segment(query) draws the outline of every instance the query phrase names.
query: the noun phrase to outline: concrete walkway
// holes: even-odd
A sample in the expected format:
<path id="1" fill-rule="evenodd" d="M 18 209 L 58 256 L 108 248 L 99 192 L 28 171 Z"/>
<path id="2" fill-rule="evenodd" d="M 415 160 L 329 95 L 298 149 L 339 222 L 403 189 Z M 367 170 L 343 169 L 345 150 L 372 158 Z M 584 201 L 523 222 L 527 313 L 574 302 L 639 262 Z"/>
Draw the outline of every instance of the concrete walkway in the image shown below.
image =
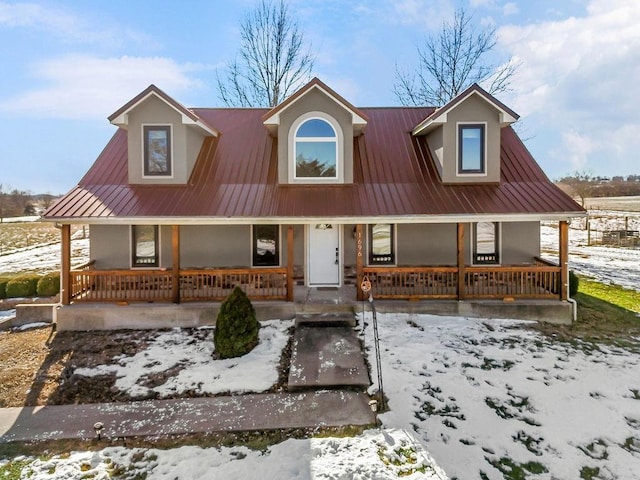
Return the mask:
<path id="1" fill-rule="evenodd" d="M 13 441 L 76 439 L 92 439 L 96 436 L 92 426 L 97 422 L 104 423 L 103 438 L 159 436 L 193 433 L 232 432 L 297 428 L 330 427 L 348 425 L 368 426 L 376 423 L 375 415 L 368 405 L 369 398 L 366 394 L 347 391 L 316 391 L 295 393 L 254 394 L 222 397 L 98 404 L 13 408 L 0 408 L 0 444 Z"/>
<path id="2" fill-rule="evenodd" d="M 296 322 L 289 380 L 289 388 L 306 390 L 298 393 L 271 393 L 171 400 L 160 400 L 117 403 L 12 408 L 0 408 L 0 442 L 96 438 L 93 425 L 98 421 L 104 424 L 103 438 L 161 436 L 194 433 L 233 432 L 302 428 L 375 425 L 376 418 L 369 406 L 369 397 L 363 391 L 370 383 L 359 340 L 349 323 L 353 321 L 353 315 L 325 315 L 307 315 Z M 326 388 L 339 388 L 359 386 L 361 391 L 322 390 Z"/>
<path id="3" fill-rule="evenodd" d="M 355 387 L 365 390 L 370 384 L 369 374 L 364 359 L 361 343 L 350 324 L 353 319 L 353 314 L 349 317 L 342 315 L 337 316 L 313 315 L 302 319 L 298 317 L 295 327 L 288 384 L 289 390 L 347 387 Z"/>

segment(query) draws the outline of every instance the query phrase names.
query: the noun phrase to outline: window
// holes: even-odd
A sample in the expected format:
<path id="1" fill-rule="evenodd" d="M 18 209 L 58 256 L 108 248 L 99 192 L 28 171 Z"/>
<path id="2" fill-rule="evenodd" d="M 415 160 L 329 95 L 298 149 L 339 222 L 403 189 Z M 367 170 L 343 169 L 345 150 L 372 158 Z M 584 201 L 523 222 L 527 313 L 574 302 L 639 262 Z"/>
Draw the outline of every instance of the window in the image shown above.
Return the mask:
<path id="1" fill-rule="evenodd" d="M 481 124 L 464 124 L 458 126 L 458 173 L 485 173 L 485 125 Z"/>
<path id="2" fill-rule="evenodd" d="M 474 225 L 473 238 L 473 264 L 499 264 L 499 223 L 495 222 L 479 222 Z"/>
<path id="3" fill-rule="evenodd" d="M 336 132 L 331 124 L 325 120 L 318 118 L 310 118 L 302 123 L 298 128 L 294 136 L 295 179 L 319 178 L 334 179 L 338 178 L 338 141 Z"/>
<path id="4" fill-rule="evenodd" d="M 132 267 L 159 267 L 159 229 L 157 225 L 134 225 L 131 227 L 132 235 Z"/>
<path id="5" fill-rule="evenodd" d="M 280 262 L 279 255 L 279 238 L 280 236 L 279 225 L 253 225 L 253 266 L 279 266 Z"/>
<path id="6" fill-rule="evenodd" d="M 370 241 L 369 262 L 371 264 L 395 264 L 394 239 L 394 229 L 392 224 L 375 224 L 369 226 L 369 237 Z"/>
<path id="7" fill-rule="evenodd" d="M 171 136 L 171 126 L 143 126 L 144 147 L 144 176 L 172 176 Z"/>

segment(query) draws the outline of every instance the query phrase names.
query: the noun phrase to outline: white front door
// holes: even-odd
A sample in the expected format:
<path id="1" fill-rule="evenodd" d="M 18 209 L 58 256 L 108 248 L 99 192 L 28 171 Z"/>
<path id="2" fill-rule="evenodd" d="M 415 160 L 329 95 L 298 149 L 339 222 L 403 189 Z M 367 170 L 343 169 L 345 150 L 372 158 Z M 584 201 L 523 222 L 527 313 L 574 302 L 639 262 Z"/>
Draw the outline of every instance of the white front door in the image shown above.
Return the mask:
<path id="1" fill-rule="evenodd" d="M 340 273 L 342 264 L 340 246 L 340 225 L 334 224 L 313 224 L 308 226 L 307 259 L 307 281 L 309 286 L 340 286 Z"/>

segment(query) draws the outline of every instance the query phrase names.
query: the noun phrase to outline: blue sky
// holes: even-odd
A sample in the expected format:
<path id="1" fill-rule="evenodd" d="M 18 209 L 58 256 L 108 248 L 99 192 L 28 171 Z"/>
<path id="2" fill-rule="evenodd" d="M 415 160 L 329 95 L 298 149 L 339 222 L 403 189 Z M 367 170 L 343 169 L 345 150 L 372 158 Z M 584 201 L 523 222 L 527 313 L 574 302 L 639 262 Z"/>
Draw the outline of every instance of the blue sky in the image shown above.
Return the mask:
<path id="1" fill-rule="evenodd" d="M 604 176 L 639 174 L 638 154 L 640 150 L 640 28 L 640 2 L 633 0 L 290 0 L 290 7 L 317 57 L 314 74 L 356 106 L 385 106 L 398 104 L 392 90 L 396 65 L 409 70 L 417 64 L 416 46 L 428 35 L 437 31 L 458 5 L 464 6 L 478 24 L 496 26 L 498 35 L 494 62 L 516 57 L 520 64 L 511 92 L 498 98 L 521 115 L 521 137 L 551 179 L 580 169 Z M 239 22 L 244 12 L 256 5 L 257 0 L 218 1 L 206 0 L 140 2 L 130 0 L 72 1 L 0 1 L 0 185 L 35 192 L 63 193 L 78 182 L 115 131 L 106 118 L 152 82 L 187 107 L 221 106 L 216 90 L 215 73 L 239 51 Z"/>

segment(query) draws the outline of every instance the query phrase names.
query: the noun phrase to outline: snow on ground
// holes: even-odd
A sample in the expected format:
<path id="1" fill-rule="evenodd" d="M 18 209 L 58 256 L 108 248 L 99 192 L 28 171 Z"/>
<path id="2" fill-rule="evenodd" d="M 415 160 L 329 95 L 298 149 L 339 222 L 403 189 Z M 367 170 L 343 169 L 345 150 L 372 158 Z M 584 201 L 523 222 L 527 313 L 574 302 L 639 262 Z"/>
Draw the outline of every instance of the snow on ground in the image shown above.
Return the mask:
<path id="1" fill-rule="evenodd" d="M 640 469 L 640 350 L 630 351 L 618 348 L 585 343 L 568 344 L 550 340 L 533 331 L 524 328 L 524 322 L 457 318 L 402 314 L 379 314 L 378 318 L 384 391 L 389 399 L 390 411 L 381 415 L 383 426 L 412 430 L 450 477 L 462 479 L 480 478 L 503 479 L 503 472 L 520 467 L 528 476 L 513 476 L 519 478 L 568 479 L 581 477 L 582 469 L 598 469 L 600 476 L 590 478 L 628 480 L 637 479 Z M 366 332 L 370 361 L 375 367 L 370 324 Z M 366 322 L 372 323 L 371 314 L 367 314 Z"/>
<path id="2" fill-rule="evenodd" d="M 93 478 L 107 478 L 108 470 L 120 466 L 133 476 L 146 474 L 148 479 L 196 478 L 253 478 L 258 471 L 262 479 L 339 479 L 397 478 L 397 468 L 425 465 L 425 473 L 415 472 L 408 479 L 445 479 L 444 473 L 435 471 L 433 460 L 452 478 L 502 480 L 506 471 L 517 472 L 508 478 L 549 479 L 581 478 L 581 472 L 593 474 L 587 478 L 635 480 L 640 469 L 640 347 L 631 350 L 583 342 L 561 343 L 526 328 L 526 323 L 513 320 L 485 320 L 410 314 L 378 314 L 385 393 L 391 410 L 380 415 L 383 430 L 371 430 L 352 438 L 290 439 L 259 453 L 243 447 L 213 448 L 183 447 L 169 450 L 109 448 L 96 452 L 73 452 L 68 458 L 28 459 L 25 469 L 32 469 L 31 479 L 78 478 L 80 471 L 95 473 Z M 194 357 L 211 356 L 192 342 L 175 330 L 148 346 L 146 361 L 152 364 L 175 350 L 192 353 Z M 372 343 L 372 315 L 367 312 L 365 320 L 368 325 L 364 337 L 371 363 L 375 367 Z M 251 390 L 252 377 L 261 378 L 265 372 L 252 367 L 237 390 Z M 145 360 L 123 360 L 121 366 L 132 370 L 134 378 Z M 254 361 L 244 356 L 230 371 L 241 372 Z M 262 329 L 275 339 L 285 332 L 275 325 Z M 182 352 L 161 368 L 169 368 L 169 363 L 186 361 Z M 272 359 L 280 358 L 274 348 Z M 164 355 L 157 345 L 164 344 Z"/>
<path id="3" fill-rule="evenodd" d="M 5 272 L 20 272 L 27 271 L 39 273 L 45 273 L 60 270 L 60 243 L 53 243 L 55 244 L 42 245 L 26 248 L 18 252 L 4 255 L 0 259 L 0 271 Z M 71 243 L 71 252 L 72 264 L 77 265 L 85 263 L 89 260 L 89 239 L 74 239 Z"/>
<path id="4" fill-rule="evenodd" d="M 640 291 L 640 249 L 621 248 L 602 246 L 587 246 L 587 231 L 571 228 L 569 232 L 569 268 L 579 274 L 592 277 L 602 282 L 615 284 Z M 558 231 L 557 226 L 551 226 L 541 225 L 541 250 L 542 256 L 556 262 L 558 261 Z"/>
<path id="5" fill-rule="evenodd" d="M 119 468 L 121 476 L 126 472 L 126 478 L 145 478 L 152 480 L 230 478 L 239 479 L 260 478 L 264 480 L 298 479 L 302 480 L 345 479 L 396 479 L 400 477 L 412 480 L 446 480 L 444 473 L 436 467 L 431 466 L 431 458 L 408 432 L 392 429 L 382 431 L 372 430 L 353 438 L 317 438 L 301 440 L 290 439 L 269 448 L 263 452 L 240 447 L 204 448 L 188 446 L 167 450 L 113 447 L 94 452 L 75 452 L 68 456 L 59 455 L 46 459 L 33 459 L 23 470 L 23 478 L 35 480 L 90 478 L 104 480 L 111 478 L 110 473 Z"/>
<path id="6" fill-rule="evenodd" d="M 72 373 L 84 376 L 94 376 L 115 373 L 116 379 L 114 387 L 134 397 L 147 397 L 152 392 L 156 392 L 161 399 L 189 391 L 197 395 L 212 394 L 227 392 L 241 393 L 266 391 L 278 381 L 278 366 L 282 352 L 288 341 L 288 331 L 293 325 L 292 321 L 271 320 L 262 322 L 259 332 L 260 342 L 249 354 L 240 358 L 213 360 L 213 329 L 188 330 L 175 328 L 169 331 L 162 331 L 152 340 L 146 348 L 131 356 L 122 355 L 116 358 L 117 363 L 89 368 L 78 368 Z M 148 386 L 148 380 L 156 374 L 166 378 L 162 384 L 152 387 Z"/>

